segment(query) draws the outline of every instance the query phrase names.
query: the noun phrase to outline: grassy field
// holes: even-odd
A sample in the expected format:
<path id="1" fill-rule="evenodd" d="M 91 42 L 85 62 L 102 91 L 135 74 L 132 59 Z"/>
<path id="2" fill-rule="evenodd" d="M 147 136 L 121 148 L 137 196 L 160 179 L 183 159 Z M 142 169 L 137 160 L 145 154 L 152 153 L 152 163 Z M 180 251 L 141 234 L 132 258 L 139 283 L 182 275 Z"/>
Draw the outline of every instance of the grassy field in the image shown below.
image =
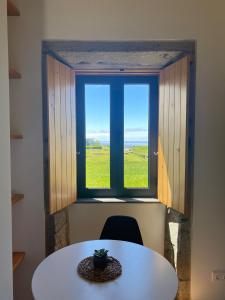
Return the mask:
<path id="1" fill-rule="evenodd" d="M 93 149 L 90 146 L 86 148 L 86 186 L 89 188 L 110 188 L 110 163 L 109 146 L 97 147 Z M 124 160 L 124 183 L 125 187 L 130 188 L 136 187 L 143 188 L 148 186 L 148 159 L 147 157 L 148 153 L 147 146 L 134 146 L 128 149 L 125 149 Z"/>

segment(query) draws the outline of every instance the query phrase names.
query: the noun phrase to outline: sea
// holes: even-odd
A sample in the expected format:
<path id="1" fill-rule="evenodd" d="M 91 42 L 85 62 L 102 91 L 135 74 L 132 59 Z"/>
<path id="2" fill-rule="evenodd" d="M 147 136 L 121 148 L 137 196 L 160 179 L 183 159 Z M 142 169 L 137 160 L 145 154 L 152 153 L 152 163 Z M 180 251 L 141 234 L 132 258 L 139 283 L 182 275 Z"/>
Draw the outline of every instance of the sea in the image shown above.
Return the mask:
<path id="1" fill-rule="evenodd" d="M 148 144 L 148 142 L 146 141 L 125 141 L 124 143 L 124 147 L 126 148 L 130 148 L 134 146 L 147 146 Z M 101 144 L 105 146 L 109 146 L 110 142 L 109 144 L 109 141 L 100 141 Z"/>

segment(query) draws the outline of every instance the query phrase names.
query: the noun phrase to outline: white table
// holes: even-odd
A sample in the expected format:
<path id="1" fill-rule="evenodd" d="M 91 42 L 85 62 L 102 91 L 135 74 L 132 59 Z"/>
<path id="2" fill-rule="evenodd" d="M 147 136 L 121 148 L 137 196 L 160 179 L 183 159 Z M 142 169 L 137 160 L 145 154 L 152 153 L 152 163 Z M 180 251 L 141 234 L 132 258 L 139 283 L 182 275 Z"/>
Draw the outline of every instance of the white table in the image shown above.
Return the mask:
<path id="1" fill-rule="evenodd" d="M 98 240 L 79 243 L 66 247 L 54 253 L 46 258 L 37 268 L 33 276 L 32 283 L 32 290 L 35 300 L 174 300 L 178 286 L 178 282 L 176 274 L 173 268 L 166 259 L 157 253 L 145 247 L 132 243 L 120 241 L 108 240 Z M 121 262 L 122 268 L 122 275 L 115 280 L 104 283 L 95 283 L 84 280 L 77 273 L 77 266 L 80 261 L 86 257 L 92 255 L 95 249 L 99 249 L 104 248 L 109 249 L 109 255 L 113 256 Z"/>

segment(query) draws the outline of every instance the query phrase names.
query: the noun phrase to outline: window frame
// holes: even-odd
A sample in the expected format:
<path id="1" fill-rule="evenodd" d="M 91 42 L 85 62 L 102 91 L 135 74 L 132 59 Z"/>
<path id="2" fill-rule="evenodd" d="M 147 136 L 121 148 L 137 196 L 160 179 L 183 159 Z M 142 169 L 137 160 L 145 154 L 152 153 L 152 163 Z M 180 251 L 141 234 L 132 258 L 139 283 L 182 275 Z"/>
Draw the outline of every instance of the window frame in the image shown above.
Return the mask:
<path id="1" fill-rule="evenodd" d="M 116 198 L 130 197 L 157 198 L 157 162 L 158 140 L 158 88 L 159 84 L 158 75 L 85 75 L 76 75 L 76 89 L 77 135 L 77 178 L 78 198 L 109 197 L 118 197 Z M 86 177 L 85 170 L 86 161 L 85 160 L 85 84 L 101 84 L 110 85 L 110 188 L 87 188 L 85 181 Z M 124 87 L 125 84 L 149 84 L 149 98 L 150 102 L 149 109 L 149 133 L 148 152 L 149 188 L 125 188 L 124 185 Z M 116 160 L 117 164 L 114 163 Z"/>

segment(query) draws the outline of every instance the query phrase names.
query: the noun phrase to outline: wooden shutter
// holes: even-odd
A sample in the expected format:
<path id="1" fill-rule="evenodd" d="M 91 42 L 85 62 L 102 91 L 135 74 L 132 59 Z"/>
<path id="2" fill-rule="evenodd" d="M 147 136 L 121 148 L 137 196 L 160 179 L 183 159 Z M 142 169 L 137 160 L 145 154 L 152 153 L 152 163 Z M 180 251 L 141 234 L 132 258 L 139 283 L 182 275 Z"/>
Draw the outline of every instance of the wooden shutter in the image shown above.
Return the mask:
<path id="1" fill-rule="evenodd" d="M 185 185 L 186 147 L 186 118 L 187 108 L 188 88 L 189 66 L 189 61 L 188 57 L 184 57 L 175 63 L 167 67 L 160 72 L 159 97 L 159 124 L 158 147 L 158 197 L 161 202 L 170 207 L 182 213 L 185 213 Z"/>
<path id="2" fill-rule="evenodd" d="M 49 193 L 49 212 L 54 213 L 66 207 L 70 204 L 76 201 L 76 149 L 75 98 L 75 74 L 73 70 L 51 57 L 47 55 L 47 92 L 48 124 L 48 153 Z"/>

